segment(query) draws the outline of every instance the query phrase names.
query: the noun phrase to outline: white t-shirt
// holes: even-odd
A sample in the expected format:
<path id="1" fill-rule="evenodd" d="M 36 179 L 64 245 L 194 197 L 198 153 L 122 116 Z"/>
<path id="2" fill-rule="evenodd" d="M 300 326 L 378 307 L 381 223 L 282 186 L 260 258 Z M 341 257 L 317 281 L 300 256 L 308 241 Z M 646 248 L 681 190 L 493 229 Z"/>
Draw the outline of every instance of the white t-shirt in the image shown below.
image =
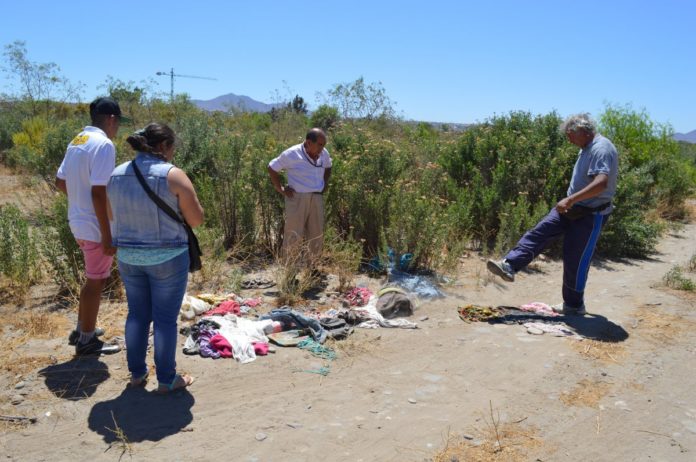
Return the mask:
<path id="1" fill-rule="evenodd" d="M 277 157 L 269 162 L 269 167 L 278 173 L 282 170 L 287 171 L 288 185 L 297 192 L 301 193 L 316 192 L 321 192 L 324 187 L 324 175 L 325 169 L 332 167 L 332 161 L 327 150 L 323 149 L 316 162 L 311 159 L 304 149 L 304 144 L 303 143 L 290 147 Z"/>
<path id="2" fill-rule="evenodd" d="M 68 217 L 71 230 L 75 238 L 96 242 L 101 242 L 101 234 L 98 221 L 95 213 L 91 195 L 91 186 L 106 186 L 115 167 L 115 147 L 104 131 L 97 127 L 87 126 L 68 145 L 65 156 L 57 173 L 57 177 L 66 181 L 68 197 Z"/>

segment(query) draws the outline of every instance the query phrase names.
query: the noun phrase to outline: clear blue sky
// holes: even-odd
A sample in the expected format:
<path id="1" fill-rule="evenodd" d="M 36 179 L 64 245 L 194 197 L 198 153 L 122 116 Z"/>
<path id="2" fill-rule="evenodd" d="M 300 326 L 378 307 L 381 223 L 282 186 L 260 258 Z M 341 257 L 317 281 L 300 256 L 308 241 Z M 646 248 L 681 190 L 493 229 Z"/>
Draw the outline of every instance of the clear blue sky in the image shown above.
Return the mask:
<path id="1" fill-rule="evenodd" d="M 99 93 L 97 86 L 110 75 L 125 81 L 158 80 L 158 91 L 169 92 L 169 80 L 154 73 L 174 68 L 176 73 L 215 77 L 219 80 L 176 79 L 175 92 L 186 92 L 194 99 L 208 99 L 227 93 L 243 94 L 264 102 L 272 102 L 277 90 L 283 98 L 300 94 L 313 107 L 317 106 L 316 93 L 363 76 L 367 82 L 381 82 L 401 115 L 409 119 L 469 123 L 514 110 L 546 113 L 555 109 L 563 116 L 577 112 L 600 113 L 607 102 L 647 110 L 655 122 L 670 123 L 677 132 L 696 130 L 696 32 L 696 2 L 691 0 L 575 1 L 528 0 L 448 1 L 349 1 L 339 2 L 210 0 L 194 2 L 174 1 L 74 1 L 0 0 L 0 44 L 4 46 L 16 40 L 26 40 L 31 62 L 57 62 L 66 78 L 87 84 L 82 97 L 88 101 Z M 0 91 L 8 91 L 5 75 L 0 77 Z"/>

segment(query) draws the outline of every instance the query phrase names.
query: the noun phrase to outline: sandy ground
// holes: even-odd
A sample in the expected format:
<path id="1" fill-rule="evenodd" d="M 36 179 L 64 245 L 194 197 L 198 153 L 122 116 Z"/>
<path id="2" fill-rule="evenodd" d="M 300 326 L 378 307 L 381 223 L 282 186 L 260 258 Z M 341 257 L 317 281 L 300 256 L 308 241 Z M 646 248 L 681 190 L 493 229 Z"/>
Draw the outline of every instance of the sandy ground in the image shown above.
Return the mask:
<path id="1" fill-rule="evenodd" d="M 533 301 L 555 303 L 560 299 L 561 262 L 542 260 L 531 271 L 519 274 L 515 283 L 502 283 L 487 276 L 484 262 L 475 255 L 467 258 L 444 299 L 421 303 L 413 321 L 426 317 L 417 330 L 386 329 L 360 330 L 341 345 L 326 377 L 308 372 L 328 363 L 296 348 L 283 348 L 250 364 L 178 355 L 178 366 L 198 379 L 189 390 L 163 397 L 152 393 L 154 383 L 136 391 L 125 388 L 128 376 L 124 354 L 75 361 L 65 339 L 71 324 L 60 325 L 52 339 L 25 338 L 19 330 L 4 327 L 3 341 L 16 347 L 2 356 L 0 414 L 37 417 L 36 423 L 14 424 L 0 421 L 0 459 L 16 461 L 144 460 L 329 461 L 520 460 L 561 461 L 696 461 L 696 318 L 696 298 L 662 287 L 661 278 L 674 264 L 685 264 L 696 251 L 696 224 L 664 237 L 654 258 L 642 261 L 601 261 L 591 269 L 586 297 L 590 315 L 572 326 L 592 340 L 530 335 L 523 326 L 462 322 L 455 309 L 465 304 L 518 305 Z M 119 326 L 124 304 L 105 303 L 101 316 L 110 325 Z M 243 292 L 244 296 L 270 294 L 267 289 Z M 16 306 L 4 306 L 3 313 L 17 313 Z M 30 300 L 24 314 L 38 303 Z M 363 279 L 375 288 L 380 281 Z"/>

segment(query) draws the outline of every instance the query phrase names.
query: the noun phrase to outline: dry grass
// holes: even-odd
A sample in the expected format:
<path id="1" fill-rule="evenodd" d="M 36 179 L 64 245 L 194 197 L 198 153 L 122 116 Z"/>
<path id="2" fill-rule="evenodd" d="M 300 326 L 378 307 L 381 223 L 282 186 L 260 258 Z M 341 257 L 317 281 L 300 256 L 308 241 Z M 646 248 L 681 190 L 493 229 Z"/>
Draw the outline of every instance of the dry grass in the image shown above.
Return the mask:
<path id="1" fill-rule="evenodd" d="M 587 407 L 596 408 L 603 397 L 607 395 L 611 387 L 607 382 L 595 382 L 585 379 L 579 382 L 577 387 L 569 392 L 565 392 L 561 394 L 560 399 L 566 406 Z"/>
<path id="2" fill-rule="evenodd" d="M 58 335 L 62 335 L 68 329 L 68 320 L 63 314 L 55 312 L 35 311 L 23 310 L 7 314 L 6 322 L 16 330 L 20 330 L 25 336 L 33 338 L 52 338 Z"/>
<path id="3" fill-rule="evenodd" d="M 370 333 L 359 330 L 354 330 L 353 334 L 342 340 L 328 339 L 325 346 L 333 349 L 339 358 L 355 358 L 360 356 L 374 353 L 379 346 L 374 335 L 370 335 Z"/>
<path id="4" fill-rule="evenodd" d="M 543 445 L 543 441 L 537 436 L 538 432 L 536 428 L 515 423 L 504 423 L 499 425 L 496 432 L 493 428 L 489 428 L 477 435 L 479 438 L 472 440 L 459 436 L 448 435 L 444 448 L 433 456 L 433 462 L 521 462 L 532 460 L 531 454 Z M 500 440 L 498 444 L 498 436 Z"/>
<path id="5" fill-rule="evenodd" d="M 127 303 L 123 302 L 119 303 L 107 303 L 102 300 L 98 320 L 98 326 L 103 327 L 109 338 L 116 336 L 125 336 L 125 322 L 128 311 Z"/>
<path id="6" fill-rule="evenodd" d="M 20 374 L 24 375 L 32 371 L 56 364 L 60 360 L 56 356 L 48 354 L 42 355 L 25 356 L 14 354 L 7 354 L 0 357 L 0 361 L 2 364 L 2 370 L 14 375 Z"/>
<path id="7" fill-rule="evenodd" d="M 119 456 L 119 462 L 126 453 L 131 459 L 133 454 L 133 449 L 131 444 L 122 428 L 120 428 L 118 424 L 112 410 L 111 413 L 112 419 L 114 423 L 114 428 L 106 428 L 114 434 L 116 441 L 109 446 L 109 449 L 115 445 L 121 452 Z"/>
<path id="8" fill-rule="evenodd" d="M 657 345 L 671 345 L 677 342 L 682 333 L 687 330 L 693 330 L 695 323 L 680 316 L 659 311 L 657 307 L 644 305 L 638 308 L 635 314 L 636 320 L 633 326 L 636 330 L 638 334 L 650 342 Z"/>
<path id="9" fill-rule="evenodd" d="M 590 359 L 606 363 L 618 363 L 626 354 L 624 346 L 619 343 L 585 339 L 581 341 L 571 343 L 571 346 L 584 357 Z"/>

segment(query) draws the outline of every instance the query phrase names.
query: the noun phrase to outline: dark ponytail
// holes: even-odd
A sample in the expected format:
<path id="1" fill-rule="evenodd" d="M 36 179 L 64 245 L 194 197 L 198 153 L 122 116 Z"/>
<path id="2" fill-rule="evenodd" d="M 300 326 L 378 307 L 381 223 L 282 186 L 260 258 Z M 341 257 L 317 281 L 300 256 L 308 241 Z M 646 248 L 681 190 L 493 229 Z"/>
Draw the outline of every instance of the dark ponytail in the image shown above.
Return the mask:
<path id="1" fill-rule="evenodd" d="M 163 142 L 168 146 L 173 144 L 176 140 L 176 136 L 173 130 L 165 124 L 151 123 L 144 128 L 137 131 L 130 135 L 126 140 L 131 147 L 135 150 L 161 156 L 161 153 L 154 151 L 158 145 Z"/>

